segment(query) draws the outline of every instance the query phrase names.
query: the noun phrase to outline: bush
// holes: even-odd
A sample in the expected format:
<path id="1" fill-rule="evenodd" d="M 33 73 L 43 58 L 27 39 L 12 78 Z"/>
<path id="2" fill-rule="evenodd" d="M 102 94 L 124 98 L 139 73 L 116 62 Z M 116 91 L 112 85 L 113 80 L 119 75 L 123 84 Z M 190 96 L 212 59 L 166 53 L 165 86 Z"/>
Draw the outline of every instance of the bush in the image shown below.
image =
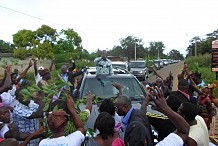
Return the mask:
<path id="1" fill-rule="evenodd" d="M 210 67 L 211 65 L 211 54 L 206 54 L 204 55 L 200 55 L 196 57 L 190 57 L 185 60 L 186 64 L 187 63 L 189 67 L 189 69 L 193 70 L 195 67 L 195 63 L 198 63 L 199 67 Z"/>
<path id="2" fill-rule="evenodd" d="M 214 80 L 216 80 L 216 73 L 211 71 L 211 54 L 203 54 L 205 55 L 200 55 L 196 57 L 190 57 L 185 60 L 185 61 L 188 65 L 189 69 L 193 72 L 196 72 L 198 69 L 198 72 L 200 72 L 202 76 L 202 78 L 206 84 L 210 84 L 213 83 Z M 213 91 L 215 91 L 215 95 L 218 96 L 218 88 L 217 88 Z"/>

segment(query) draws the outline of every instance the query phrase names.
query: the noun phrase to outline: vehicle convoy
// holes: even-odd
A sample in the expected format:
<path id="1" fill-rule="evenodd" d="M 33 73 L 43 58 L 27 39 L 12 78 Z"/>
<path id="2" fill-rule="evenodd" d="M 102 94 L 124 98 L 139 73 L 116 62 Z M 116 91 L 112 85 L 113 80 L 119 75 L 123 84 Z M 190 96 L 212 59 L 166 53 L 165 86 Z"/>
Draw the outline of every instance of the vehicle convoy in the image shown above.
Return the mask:
<path id="1" fill-rule="evenodd" d="M 145 61 L 132 61 L 130 62 L 129 63 L 129 67 L 130 71 L 137 79 L 141 81 L 145 81 L 148 76 L 149 72 L 148 74 L 148 68 L 146 66 Z"/>

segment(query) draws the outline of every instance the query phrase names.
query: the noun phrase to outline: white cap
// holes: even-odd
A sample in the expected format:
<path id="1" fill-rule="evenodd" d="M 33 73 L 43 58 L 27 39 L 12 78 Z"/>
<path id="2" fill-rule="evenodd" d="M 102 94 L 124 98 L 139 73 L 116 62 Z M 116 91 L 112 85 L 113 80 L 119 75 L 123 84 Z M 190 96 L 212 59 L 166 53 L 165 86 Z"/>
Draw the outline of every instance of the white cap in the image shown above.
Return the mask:
<path id="1" fill-rule="evenodd" d="M 39 68 L 38 66 L 38 70 L 44 70 L 44 67 L 40 66 Z"/>

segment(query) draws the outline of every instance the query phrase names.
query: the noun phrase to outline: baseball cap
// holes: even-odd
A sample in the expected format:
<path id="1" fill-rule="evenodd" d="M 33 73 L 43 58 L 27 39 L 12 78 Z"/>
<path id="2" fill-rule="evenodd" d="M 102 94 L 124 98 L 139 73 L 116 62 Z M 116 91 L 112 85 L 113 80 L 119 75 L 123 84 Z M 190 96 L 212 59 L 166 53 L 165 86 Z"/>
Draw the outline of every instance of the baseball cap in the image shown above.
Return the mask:
<path id="1" fill-rule="evenodd" d="M 44 67 L 40 66 L 39 68 L 38 66 L 38 70 L 44 70 Z"/>
<path id="2" fill-rule="evenodd" d="M 62 69 L 67 69 L 67 66 L 66 65 L 62 65 L 61 68 Z"/>
<path id="3" fill-rule="evenodd" d="M 49 69 L 45 68 L 44 71 L 43 69 L 41 75 L 43 75 L 50 72 Z"/>

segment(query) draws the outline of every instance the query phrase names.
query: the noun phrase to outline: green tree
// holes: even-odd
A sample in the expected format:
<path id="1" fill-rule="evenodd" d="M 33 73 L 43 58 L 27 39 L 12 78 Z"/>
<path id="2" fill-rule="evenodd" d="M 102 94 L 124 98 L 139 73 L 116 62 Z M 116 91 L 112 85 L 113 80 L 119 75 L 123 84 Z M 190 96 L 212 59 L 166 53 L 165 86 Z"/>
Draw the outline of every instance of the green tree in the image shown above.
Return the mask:
<path id="1" fill-rule="evenodd" d="M 0 52 L 3 53 L 13 53 L 13 51 L 15 47 L 14 45 L 10 43 L 6 43 L 5 41 L 1 40 L 0 41 Z"/>
<path id="2" fill-rule="evenodd" d="M 162 58 L 160 57 L 164 55 L 163 52 L 165 47 L 163 43 L 164 42 L 158 41 L 160 42 L 151 42 L 149 43 L 149 47 L 147 48 L 148 52 L 148 56 L 149 54 L 150 58 L 155 59 L 159 58 L 158 57 L 158 53 L 160 58 Z"/>
<path id="3" fill-rule="evenodd" d="M 35 31 L 35 35 L 37 42 L 37 44 L 46 42 L 52 44 L 50 45 L 54 45 L 55 42 L 56 44 L 56 40 L 57 34 L 56 29 L 54 29 L 47 25 L 43 25 Z"/>
<path id="4" fill-rule="evenodd" d="M 51 44 L 49 42 L 45 41 L 45 42 L 38 44 L 36 48 L 35 46 L 31 51 L 32 55 L 33 55 L 39 58 L 40 59 L 48 58 L 50 59 L 54 57 L 53 49 Z"/>
<path id="5" fill-rule="evenodd" d="M 53 49 L 56 42 L 56 40 L 57 34 L 56 29 L 54 29 L 47 25 L 43 25 L 35 31 L 35 35 L 34 46 L 31 51 L 32 55 L 33 55 L 39 58 L 40 59 L 49 58 L 53 58 L 54 56 L 54 49 Z"/>
<path id="6" fill-rule="evenodd" d="M 206 54 L 211 52 L 212 44 L 213 41 L 218 38 L 218 29 L 216 30 L 211 33 L 206 34 L 206 38 L 203 39 L 198 36 L 193 37 L 189 42 L 190 42 L 190 43 L 186 50 L 187 54 L 187 57 L 191 56 L 195 56 L 195 47 L 198 49 L 197 50 L 197 55 L 201 55 Z M 196 47 L 195 45 L 195 41 L 196 43 Z"/>
<path id="7" fill-rule="evenodd" d="M 116 46 L 115 46 L 110 50 L 107 51 L 107 55 L 110 56 L 115 56 L 126 57 L 124 55 L 124 51 L 122 47 L 118 45 Z"/>
<path id="8" fill-rule="evenodd" d="M 63 52 L 67 52 L 76 53 L 81 52 L 83 48 L 81 44 L 82 40 L 80 36 L 79 36 L 77 32 L 76 33 L 73 29 L 69 29 L 65 30 L 63 28 L 59 34 L 59 40 L 57 41 L 57 45 L 55 47 L 55 54 Z"/>
<path id="9" fill-rule="evenodd" d="M 184 58 L 182 54 L 179 54 L 181 53 L 177 50 L 174 50 L 174 49 L 170 51 L 169 54 L 169 58 L 172 59 L 183 60 Z"/>
<path id="10" fill-rule="evenodd" d="M 13 42 L 16 48 L 23 48 L 27 50 L 32 48 L 34 46 L 35 36 L 33 31 L 24 29 L 17 32 L 17 33 L 13 35 Z"/>
<path id="11" fill-rule="evenodd" d="M 139 58 L 144 58 L 144 46 L 143 48 L 144 42 L 143 44 L 142 39 L 132 36 L 128 36 L 128 37 L 121 39 L 120 40 L 121 47 L 123 51 L 124 56 L 128 58 L 128 62 L 131 58 L 132 60 L 135 56 L 135 47 L 136 49 L 136 54 L 137 52 L 136 57 Z"/>
<path id="12" fill-rule="evenodd" d="M 24 60 L 26 57 L 27 50 L 23 48 L 16 48 L 15 50 L 14 48 L 14 53 L 13 54 L 15 58 L 19 58 L 20 60 Z"/>

